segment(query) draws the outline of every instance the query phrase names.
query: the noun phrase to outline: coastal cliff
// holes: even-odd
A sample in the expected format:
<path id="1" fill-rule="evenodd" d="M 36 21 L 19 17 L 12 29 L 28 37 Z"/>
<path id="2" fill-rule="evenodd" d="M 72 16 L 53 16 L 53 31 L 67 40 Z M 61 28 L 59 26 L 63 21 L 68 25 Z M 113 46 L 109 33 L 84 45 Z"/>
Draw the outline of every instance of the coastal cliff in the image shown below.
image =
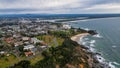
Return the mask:
<path id="1" fill-rule="evenodd" d="M 74 36 L 71 37 L 71 41 L 76 42 L 76 45 L 80 45 L 79 46 L 81 49 L 80 53 L 81 52 L 85 54 L 86 57 L 87 55 L 87 59 L 86 62 L 88 63 L 89 67 L 90 68 L 112 68 L 107 64 L 105 64 L 98 61 L 100 60 L 97 60 L 102 58 L 96 58 L 96 55 L 102 55 L 98 53 L 94 53 L 88 50 L 90 49 L 88 48 L 83 45 L 79 44 L 80 37 L 81 38 L 82 38 L 88 35 L 94 35 L 98 33 L 94 32 L 93 34 L 93 31 L 90 31 L 90 33 L 86 33 L 78 34 Z M 81 67 L 80 66 L 80 68 L 81 68 Z M 83 66 L 83 68 L 84 68 L 84 67 Z"/>

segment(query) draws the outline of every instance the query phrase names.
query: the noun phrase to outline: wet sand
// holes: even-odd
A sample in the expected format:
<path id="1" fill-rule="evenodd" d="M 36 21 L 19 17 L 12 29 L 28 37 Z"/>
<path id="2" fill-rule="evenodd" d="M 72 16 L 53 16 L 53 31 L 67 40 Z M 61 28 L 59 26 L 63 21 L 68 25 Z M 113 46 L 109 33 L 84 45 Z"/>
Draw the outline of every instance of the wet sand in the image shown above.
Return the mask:
<path id="1" fill-rule="evenodd" d="M 71 37 L 71 40 L 78 42 L 82 36 L 83 37 L 89 35 L 89 33 L 80 33 L 82 34 L 78 34 Z"/>

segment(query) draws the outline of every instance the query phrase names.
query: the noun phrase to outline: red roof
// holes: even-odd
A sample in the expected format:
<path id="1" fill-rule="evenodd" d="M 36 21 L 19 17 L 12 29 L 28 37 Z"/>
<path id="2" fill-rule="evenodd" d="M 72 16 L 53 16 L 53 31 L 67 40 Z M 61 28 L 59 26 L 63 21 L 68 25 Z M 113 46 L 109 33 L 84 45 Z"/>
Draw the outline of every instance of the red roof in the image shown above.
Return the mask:
<path id="1" fill-rule="evenodd" d="M 7 43 L 11 43 L 13 40 L 13 38 L 5 38 L 5 40 Z"/>
<path id="2" fill-rule="evenodd" d="M 33 55 L 33 53 L 31 52 L 25 52 L 25 55 L 28 56 Z"/>

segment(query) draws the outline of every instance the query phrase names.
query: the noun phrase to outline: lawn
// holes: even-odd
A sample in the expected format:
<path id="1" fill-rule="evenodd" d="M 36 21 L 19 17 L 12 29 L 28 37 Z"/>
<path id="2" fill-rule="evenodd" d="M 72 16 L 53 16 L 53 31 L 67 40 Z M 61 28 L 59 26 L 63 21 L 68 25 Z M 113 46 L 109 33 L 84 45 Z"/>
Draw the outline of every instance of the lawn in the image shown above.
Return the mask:
<path id="1" fill-rule="evenodd" d="M 13 55 L 8 56 L 10 57 L 5 56 L 1 58 L 0 59 L 0 68 L 6 68 L 16 63 L 17 63 L 22 60 L 26 60 L 26 57 L 23 57 L 17 58 Z M 38 56 L 33 57 L 35 58 L 30 59 L 31 65 L 35 64 L 36 62 L 43 59 L 44 57 L 40 55 Z"/>
<path id="2" fill-rule="evenodd" d="M 11 56 L 6 57 L 8 56 L 5 56 L 1 58 L 0 59 L 0 68 L 7 68 L 7 67 L 16 63 L 23 59 L 24 58 L 17 58 L 13 55 L 9 55 Z"/>
<path id="3" fill-rule="evenodd" d="M 62 45 L 61 44 L 63 43 L 64 39 L 62 38 L 49 35 L 41 35 L 39 36 L 35 36 L 40 40 L 42 40 L 50 46 Z"/>
<path id="4" fill-rule="evenodd" d="M 42 60 L 44 57 L 40 55 L 39 56 L 35 56 L 34 58 L 30 60 L 31 64 L 32 65 L 33 65 L 38 61 Z"/>

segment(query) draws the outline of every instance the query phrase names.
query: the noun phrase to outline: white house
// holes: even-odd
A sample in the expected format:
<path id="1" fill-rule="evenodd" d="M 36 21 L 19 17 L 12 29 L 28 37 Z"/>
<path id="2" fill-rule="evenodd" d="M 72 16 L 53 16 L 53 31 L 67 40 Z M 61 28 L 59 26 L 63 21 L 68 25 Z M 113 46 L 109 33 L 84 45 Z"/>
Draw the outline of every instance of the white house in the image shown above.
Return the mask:
<path id="1" fill-rule="evenodd" d="M 65 29 L 71 29 L 71 26 L 67 24 L 64 24 L 63 27 Z"/>
<path id="2" fill-rule="evenodd" d="M 35 44 L 41 42 L 43 41 L 38 40 L 40 39 L 35 38 L 31 38 L 31 42 Z"/>
<path id="3" fill-rule="evenodd" d="M 26 45 L 28 46 L 24 46 L 24 50 L 29 50 L 30 48 L 30 50 L 36 47 L 33 45 Z"/>
<path id="4" fill-rule="evenodd" d="M 5 54 L 5 51 L 0 51 L 0 54 Z"/>
<path id="5" fill-rule="evenodd" d="M 22 37 L 22 38 L 23 41 L 27 41 L 31 38 L 27 37 Z"/>

